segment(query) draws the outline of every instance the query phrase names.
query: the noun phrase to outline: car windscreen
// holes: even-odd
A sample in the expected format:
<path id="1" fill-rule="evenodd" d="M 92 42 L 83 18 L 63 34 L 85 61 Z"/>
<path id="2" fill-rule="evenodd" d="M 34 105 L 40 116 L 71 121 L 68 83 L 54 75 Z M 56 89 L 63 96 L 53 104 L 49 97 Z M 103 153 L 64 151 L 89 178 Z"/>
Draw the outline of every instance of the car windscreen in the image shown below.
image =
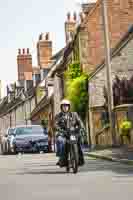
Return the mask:
<path id="1" fill-rule="evenodd" d="M 15 133 L 17 134 L 15 135 L 35 135 L 33 134 L 40 135 L 44 135 L 45 134 L 46 136 L 47 132 L 48 131 L 44 130 L 41 126 L 37 126 L 33 127 L 23 127 L 17 128 Z"/>
<path id="2" fill-rule="evenodd" d="M 14 134 L 15 129 L 14 128 L 10 128 L 8 131 L 8 134 L 9 136 Z"/>

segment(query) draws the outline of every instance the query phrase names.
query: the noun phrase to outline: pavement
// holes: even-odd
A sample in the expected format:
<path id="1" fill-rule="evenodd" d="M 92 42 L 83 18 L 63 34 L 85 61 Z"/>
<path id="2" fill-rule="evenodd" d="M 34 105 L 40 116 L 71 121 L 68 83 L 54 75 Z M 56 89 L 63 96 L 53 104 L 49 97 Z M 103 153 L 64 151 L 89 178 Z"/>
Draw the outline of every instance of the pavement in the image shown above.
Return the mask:
<path id="1" fill-rule="evenodd" d="M 128 147 L 124 146 L 126 147 L 116 148 L 111 148 L 100 150 L 95 150 L 89 151 L 89 150 L 85 152 L 85 155 L 87 155 L 91 157 L 98 158 L 106 160 L 115 162 L 119 162 L 125 164 L 133 165 L 133 146 Z"/>
<path id="2" fill-rule="evenodd" d="M 79 168 L 79 172 L 76 175 L 72 173 L 68 174 L 66 173 L 64 168 L 58 168 L 55 164 L 57 160 L 54 154 L 26 154 L 22 155 L 0 156 L 0 199 L 3 200 L 69 200 L 86 200 L 90 199 L 97 200 L 113 200 L 111 199 L 132 200 L 133 198 L 133 168 L 131 165 L 127 165 L 116 162 L 111 162 L 86 156 L 86 163 L 83 167 Z"/>

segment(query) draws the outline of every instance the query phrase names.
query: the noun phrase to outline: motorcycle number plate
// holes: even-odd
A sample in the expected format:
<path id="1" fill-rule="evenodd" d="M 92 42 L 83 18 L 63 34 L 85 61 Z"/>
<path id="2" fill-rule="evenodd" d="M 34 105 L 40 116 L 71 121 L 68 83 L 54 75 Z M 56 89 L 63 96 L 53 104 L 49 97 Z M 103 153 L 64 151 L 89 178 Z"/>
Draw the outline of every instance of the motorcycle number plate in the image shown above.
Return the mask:
<path id="1" fill-rule="evenodd" d="M 71 134 L 70 139 L 71 141 L 75 141 L 76 139 L 76 137 L 72 135 Z"/>

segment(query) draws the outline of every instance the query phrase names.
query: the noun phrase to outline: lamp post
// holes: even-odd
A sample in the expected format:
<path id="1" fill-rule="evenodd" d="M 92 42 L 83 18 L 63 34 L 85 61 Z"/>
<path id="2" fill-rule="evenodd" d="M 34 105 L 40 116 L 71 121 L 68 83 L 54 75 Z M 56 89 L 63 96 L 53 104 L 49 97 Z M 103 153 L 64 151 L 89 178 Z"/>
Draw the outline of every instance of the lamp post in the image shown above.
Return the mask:
<path id="1" fill-rule="evenodd" d="M 113 104 L 113 97 L 112 84 L 111 67 L 111 56 L 110 45 L 109 36 L 108 21 L 107 4 L 107 0 L 102 0 L 102 12 L 103 22 L 104 36 L 105 52 L 105 56 L 106 72 L 107 89 L 108 91 L 108 109 L 109 113 L 110 129 L 112 137 L 112 141 L 114 145 L 115 143 L 115 133 L 113 123 L 114 125 L 113 120 L 113 109 L 114 105 Z"/>

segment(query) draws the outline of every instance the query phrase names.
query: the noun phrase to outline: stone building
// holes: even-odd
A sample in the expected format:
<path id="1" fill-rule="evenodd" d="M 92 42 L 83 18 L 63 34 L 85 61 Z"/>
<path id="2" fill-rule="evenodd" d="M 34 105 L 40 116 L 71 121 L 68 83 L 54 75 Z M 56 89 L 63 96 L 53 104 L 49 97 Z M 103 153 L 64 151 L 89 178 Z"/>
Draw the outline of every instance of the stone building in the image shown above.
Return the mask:
<path id="1" fill-rule="evenodd" d="M 15 96 L 11 99 L 10 100 L 8 99 L 10 94 L 1 100 L 0 105 L 0 132 L 1 136 L 3 133 L 4 135 L 7 128 L 16 126 L 17 125 L 22 125 L 31 124 L 30 115 L 30 114 L 35 107 L 35 98 L 34 89 L 31 90 L 26 92 L 20 92 L 19 95 Z"/>
<path id="2" fill-rule="evenodd" d="M 90 74 L 89 83 L 89 113 L 91 136 L 92 144 L 96 145 L 96 135 L 98 131 L 102 128 L 101 117 L 101 113 L 103 109 L 103 106 L 105 101 L 103 91 L 104 86 L 106 86 L 106 67 L 104 63 L 104 62 L 97 66 L 94 72 Z M 133 52 L 133 24 L 128 31 L 116 46 L 112 51 L 111 69 L 112 71 L 112 80 L 114 80 L 116 75 L 121 79 L 123 78 L 130 79 L 133 75 L 133 58 L 132 60 Z M 99 138 L 99 143 L 102 144 L 107 145 L 112 144 L 111 136 L 108 132 L 103 132 L 103 133 Z M 119 145 L 119 138 L 117 141 Z M 118 139 L 118 134 L 117 137 Z"/>

